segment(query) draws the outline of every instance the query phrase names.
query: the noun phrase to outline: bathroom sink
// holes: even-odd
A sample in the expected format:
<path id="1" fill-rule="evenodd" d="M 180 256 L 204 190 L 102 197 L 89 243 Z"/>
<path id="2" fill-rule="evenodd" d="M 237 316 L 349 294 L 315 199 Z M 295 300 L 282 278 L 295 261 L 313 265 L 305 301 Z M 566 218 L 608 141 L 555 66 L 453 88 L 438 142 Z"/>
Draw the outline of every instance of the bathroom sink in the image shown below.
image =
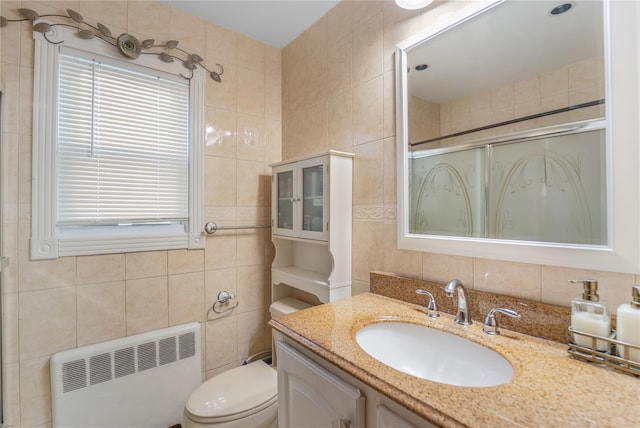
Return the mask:
<path id="1" fill-rule="evenodd" d="M 421 325 L 398 322 L 386 322 L 367 325 L 356 332 L 356 342 L 367 354 L 386 365 L 407 374 L 432 381 L 450 385 L 470 387 L 487 387 L 499 385 L 507 382 L 513 377 L 514 371 L 512 365 L 501 355 L 484 346 L 455 335 Z"/>

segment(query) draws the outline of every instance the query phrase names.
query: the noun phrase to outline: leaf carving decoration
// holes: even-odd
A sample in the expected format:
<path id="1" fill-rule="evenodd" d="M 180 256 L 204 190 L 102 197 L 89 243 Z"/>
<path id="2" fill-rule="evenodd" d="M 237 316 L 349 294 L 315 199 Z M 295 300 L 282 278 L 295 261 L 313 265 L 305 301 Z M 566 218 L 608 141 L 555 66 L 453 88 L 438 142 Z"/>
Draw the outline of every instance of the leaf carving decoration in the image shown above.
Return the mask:
<path id="1" fill-rule="evenodd" d="M 71 19 L 78 23 L 83 23 L 84 21 L 84 19 L 81 14 L 71 9 L 67 9 L 67 13 Z"/>
<path id="2" fill-rule="evenodd" d="M 177 47 L 179 42 L 180 41 L 174 40 L 168 40 L 166 44 L 167 48 L 168 48 L 172 49 Z"/>
<path id="3" fill-rule="evenodd" d="M 0 28 L 8 25 L 8 21 L 5 17 L 1 16 L 0 17 Z"/>
<path id="4" fill-rule="evenodd" d="M 21 8 L 17 10 L 22 16 L 29 20 L 34 21 L 38 19 L 40 17 L 38 13 L 30 9 L 25 8 Z"/>
<path id="5" fill-rule="evenodd" d="M 41 33 L 46 33 L 51 30 L 51 25 L 45 22 L 39 22 L 33 26 L 33 31 Z"/>
<path id="6" fill-rule="evenodd" d="M 88 39 L 92 39 L 95 35 L 89 30 L 83 29 L 85 30 L 81 30 L 77 33 L 80 38 L 88 40 Z"/>
<path id="7" fill-rule="evenodd" d="M 154 39 L 145 39 L 142 43 L 142 45 L 141 45 L 143 49 L 147 49 L 152 48 L 155 42 Z"/>
<path id="8" fill-rule="evenodd" d="M 104 25 L 100 23 L 97 23 L 97 26 L 100 32 L 106 37 L 112 37 L 112 34 L 109 28 Z"/>
<path id="9" fill-rule="evenodd" d="M 215 81 L 219 83 L 221 83 L 221 78 L 219 74 L 214 71 L 211 71 L 210 74 L 211 78 Z"/>
<path id="10" fill-rule="evenodd" d="M 195 62 L 199 62 L 203 61 L 203 58 L 197 54 L 193 53 L 195 54 L 191 54 L 191 59 Z"/>
<path id="11" fill-rule="evenodd" d="M 190 60 L 186 60 L 188 61 L 184 61 L 183 64 L 184 67 L 190 70 L 193 70 L 197 68 L 196 64 L 192 61 Z"/>
<path id="12" fill-rule="evenodd" d="M 169 63 L 174 62 L 174 61 L 173 57 L 165 52 L 163 52 L 159 54 L 159 58 L 163 61 Z"/>

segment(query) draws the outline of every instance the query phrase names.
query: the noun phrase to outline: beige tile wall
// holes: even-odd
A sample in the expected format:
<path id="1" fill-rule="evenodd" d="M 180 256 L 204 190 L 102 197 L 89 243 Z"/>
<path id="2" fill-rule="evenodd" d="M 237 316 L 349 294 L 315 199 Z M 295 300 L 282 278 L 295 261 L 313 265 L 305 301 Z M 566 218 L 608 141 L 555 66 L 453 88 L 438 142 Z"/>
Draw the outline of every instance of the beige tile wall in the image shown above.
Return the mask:
<path id="1" fill-rule="evenodd" d="M 53 261 L 29 261 L 30 226 L 31 122 L 33 71 L 33 42 L 30 23 L 13 24 L 1 29 L 0 84 L 3 92 L 1 166 L 2 254 L 11 257 L 11 265 L 2 272 L 4 395 L 5 422 L 15 427 L 46 427 L 51 425 L 49 358 L 54 352 L 192 321 L 199 321 L 203 329 L 203 377 L 207 377 L 240 364 L 246 356 L 270 347 L 267 330 L 270 266 L 273 252 L 268 231 L 219 232 L 206 240 L 206 250 L 178 250 L 61 258 Z M 176 38 L 182 47 L 205 56 L 207 65 L 224 64 L 223 84 L 206 81 L 206 219 L 216 221 L 218 225 L 267 224 L 270 216 L 270 163 L 281 160 L 281 50 L 151 1 L 1 1 L 1 16 L 17 19 L 16 8 L 25 7 L 44 13 L 61 13 L 68 7 L 81 13 L 87 22 L 106 24 L 115 35 L 126 31 L 142 39 L 153 38 L 159 41 Z M 217 316 L 209 309 L 218 292 L 225 289 L 237 295 L 240 306 L 229 316 Z"/>
<path id="2" fill-rule="evenodd" d="M 524 80 L 513 82 L 494 88 L 440 104 L 436 104 L 413 96 L 409 97 L 409 113 L 408 117 L 409 139 L 413 143 L 478 128 L 497 123 L 588 102 L 604 99 L 604 61 L 602 57 L 597 57 L 570 64 L 560 69 L 543 73 Z M 605 105 L 597 105 L 502 126 L 465 135 L 436 141 L 420 146 L 414 146 L 413 149 L 424 149 L 432 147 L 448 146 L 487 137 L 570 122 L 605 117 Z"/>
<path id="3" fill-rule="evenodd" d="M 558 70 L 543 73 L 525 80 L 514 82 L 463 98 L 450 101 L 441 105 L 440 121 L 441 136 L 531 115 L 571 106 L 604 98 L 604 62 L 602 57 L 597 57 L 570 64 Z M 458 143 L 467 139 L 474 139 L 511 132 L 525 130 L 577 121 L 604 117 L 604 104 L 556 114 L 496 128 L 442 141 L 443 146 Z"/>
<path id="4" fill-rule="evenodd" d="M 444 135 L 440 131 L 441 123 L 440 125 L 441 117 L 440 118 L 441 105 L 430 102 L 415 96 L 410 96 L 408 102 L 408 138 L 410 143 L 417 143 Z M 428 145 L 422 145 L 413 149 L 417 149 L 437 146 L 433 143 L 428 143 Z"/>
<path id="5" fill-rule="evenodd" d="M 629 299 L 631 285 L 640 280 L 636 275 L 577 269 L 400 250 L 396 246 L 396 173 L 393 45 L 436 21 L 442 15 L 464 6 L 464 2 L 435 2 L 425 9 L 416 11 L 401 10 L 391 1 L 355 1 L 343 0 L 312 27 L 283 49 L 283 159 L 332 149 L 347 150 L 356 154 L 354 162 L 353 293 L 368 291 L 369 271 L 380 270 L 426 280 L 445 281 L 458 276 L 468 287 L 568 306 L 571 298 L 581 292 L 566 280 L 591 277 L 600 281 L 601 299 L 609 301 L 612 309 Z M 586 62 L 559 70 L 557 75 L 544 75 L 508 88 L 498 88 L 492 93 L 463 103 L 501 101 L 503 108 L 496 104 L 495 112 L 487 117 L 453 116 L 451 110 L 466 108 L 462 105 L 440 110 L 442 128 L 490 120 L 511 118 L 532 108 L 556 108 L 598 96 L 600 75 L 594 71 L 603 67 Z M 307 71 L 323 61 L 328 66 L 312 76 Z M 552 87 L 554 83 L 561 82 L 562 87 Z"/>

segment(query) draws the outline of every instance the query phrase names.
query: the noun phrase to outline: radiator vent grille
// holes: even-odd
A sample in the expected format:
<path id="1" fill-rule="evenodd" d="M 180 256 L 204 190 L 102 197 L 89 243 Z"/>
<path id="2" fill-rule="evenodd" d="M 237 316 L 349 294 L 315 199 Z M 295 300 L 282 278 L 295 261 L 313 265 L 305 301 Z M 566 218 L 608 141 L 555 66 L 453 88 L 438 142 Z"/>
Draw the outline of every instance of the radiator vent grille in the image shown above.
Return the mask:
<path id="1" fill-rule="evenodd" d="M 139 345 L 137 349 L 138 355 L 138 371 L 142 371 L 150 369 L 156 367 L 157 363 L 156 352 L 156 342 L 150 342 L 143 344 Z"/>
<path id="2" fill-rule="evenodd" d="M 127 376 L 157 367 L 173 363 L 179 360 L 195 356 L 195 332 L 191 332 L 180 335 L 168 337 L 134 346 L 89 356 L 85 358 L 63 363 L 61 367 L 62 389 L 63 393 L 69 392 Z"/>
<path id="3" fill-rule="evenodd" d="M 179 356 L 180 360 L 191 357 L 195 356 L 195 347 L 196 349 L 195 340 L 195 333 L 191 332 L 190 333 L 186 333 L 179 336 Z"/>
<path id="4" fill-rule="evenodd" d="M 112 379 L 111 364 L 111 353 L 106 353 L 104 354 L 98 355 L 90 357 L 89 362 L 90 385 L 95 385 Z"/>
<path id="5" fill-rule="evenodd" d="M 118 378 L 126 376 L 135 373 L 135 362 L 134 347 L 124 348 L 125 349 L 116 350 L 114 353 L 115 373 L 115 377 Z"/>
<path id="6" fill-rule="evenodd" d="M 159 341 L 159 364 L 163 365 L 177 361 L 176 354 L 176 337 L 169 337 Z"/>
<path id="7" fill-rule="evenodd" d="M 65 363 L 62 366 L 63 392 L 66 393 L 75 390 L 83 388 L 86 386 L 86 364 L 85 360 L 77 360 Z"/>

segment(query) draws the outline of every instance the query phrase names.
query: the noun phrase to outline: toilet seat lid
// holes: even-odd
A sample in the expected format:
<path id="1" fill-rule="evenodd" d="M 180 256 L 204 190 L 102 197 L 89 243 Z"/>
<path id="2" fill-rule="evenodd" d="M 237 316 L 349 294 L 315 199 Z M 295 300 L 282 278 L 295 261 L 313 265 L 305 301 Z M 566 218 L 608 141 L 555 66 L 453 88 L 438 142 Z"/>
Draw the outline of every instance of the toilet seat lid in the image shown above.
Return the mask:
<path id="1" fill-rule="evenodd" d="M 261 360 L 249 364 L 237 367 L 214 377 L 201 384 L 191 395 L 186 405 L 186 410 L 193 419 L 212 421 L 227 421 L 242 418 L 260 411 L 277 401 L 277 371 Z"/>

